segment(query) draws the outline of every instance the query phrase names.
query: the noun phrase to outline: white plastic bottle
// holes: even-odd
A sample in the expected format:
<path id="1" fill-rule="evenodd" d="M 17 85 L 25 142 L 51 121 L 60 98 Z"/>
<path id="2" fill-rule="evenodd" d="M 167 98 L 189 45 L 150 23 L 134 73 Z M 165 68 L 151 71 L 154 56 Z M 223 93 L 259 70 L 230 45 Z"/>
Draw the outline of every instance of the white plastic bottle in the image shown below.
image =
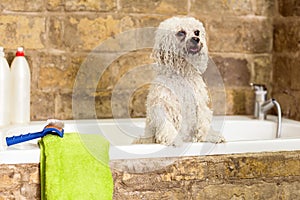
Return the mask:
<path id="1" fill-rule="evenodd" d="M 14 124 L 18 124 L 29 123 L 30 121 L 30 77 L 31 77 L 30 73 L 30 69 L 27 61 L 25 57 L 24 56 L 24 51 L 22 47 L 18 47 L 16 54 L 16 56 L 13 61 L 11 65 L 11 93 L 12 91 L 11 100 L 11 123 Z"/>
<path id="2" fill-rule="evenodd" d="M 11 94 L 10 96 L 11 82 L 11 78 L 10 69 L 4 53 L 4 48 L 2 47 L 0 47 L 0 126 L 4 126 L 9 124 L 10 122 L 10 102 Z"/>

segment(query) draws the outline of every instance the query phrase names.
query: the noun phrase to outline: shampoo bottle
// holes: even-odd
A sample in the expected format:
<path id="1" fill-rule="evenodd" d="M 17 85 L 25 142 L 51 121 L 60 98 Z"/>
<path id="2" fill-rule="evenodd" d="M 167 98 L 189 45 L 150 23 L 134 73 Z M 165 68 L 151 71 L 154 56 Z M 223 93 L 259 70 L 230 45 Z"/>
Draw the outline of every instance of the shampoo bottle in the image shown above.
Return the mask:
<path id="1" fill-rule="evenodd" d="M 18 124 L 29 123 L 30 121 L 30 69 L 27 61 L 24 55 L 24 51 L 22 47 L 18 47 L 16 54 L 16 56 L 13 61 L 11 65 L 11 93 L 12 91 L 11 100 L 11 122 L 14 124 Z"/>
<path id="2" fill-rule="evenodd" d="M 10 69 L 4 53 L 4 48 L 2 47 L 0 47 L 0 126 L 4 126 L 9 124 L 10 122 L 10 100 L 11 94 L 10 96 L 11 82 L 11 78 Z"/>

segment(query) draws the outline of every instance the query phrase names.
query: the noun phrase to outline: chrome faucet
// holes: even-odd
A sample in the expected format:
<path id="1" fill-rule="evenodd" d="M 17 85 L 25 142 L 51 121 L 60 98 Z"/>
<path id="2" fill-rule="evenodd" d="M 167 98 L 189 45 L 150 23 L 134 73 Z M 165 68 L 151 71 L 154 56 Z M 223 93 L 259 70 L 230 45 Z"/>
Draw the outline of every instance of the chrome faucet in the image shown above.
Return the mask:
<path id="1" fill-rule="evenodd" d="M 267 115 L 267 111 L 268 111 L 275 106 L 277 110 L 277 125 L 276 138 L 280 138 L 281 136 L 281 121 L 282 123 L 281 114 L 281 109 L 280 105 L 274 98 L 267 100 L 267 90 L 266 86 L 262 84 L 258 84 L 250 83 L 250 84 L 254 90 L 255 95 L 254 110 L 254 118 L 261 120 L 265 120 Z"/>

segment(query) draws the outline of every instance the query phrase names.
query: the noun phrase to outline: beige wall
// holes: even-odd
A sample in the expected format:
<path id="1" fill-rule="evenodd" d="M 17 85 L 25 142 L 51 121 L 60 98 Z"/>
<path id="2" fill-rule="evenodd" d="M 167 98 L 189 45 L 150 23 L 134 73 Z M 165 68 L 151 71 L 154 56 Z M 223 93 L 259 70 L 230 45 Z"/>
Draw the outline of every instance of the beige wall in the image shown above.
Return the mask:
<path id="1" fill-rule="evenodd" d="M 195 17 L 203 22 L 207 30 L 207 37 L 210 54 L 217 65 L 222 76 L 226 87 L 226 114 L 252 114 L 253 95 L 248 82 L 254 82 L 266 84 L 271 92 L 274 86 L 275 96 L 283 102 L 284 114 L 296 118 L 296 108 L 290 108 L 297 103 L 298 90 L 296 66 L 300 64 L 294 59 L 299 52 L 299 6 L 296 0 L 285 1 L 281 0 L 217 0 L 213 1 L 201 0 L 158 0 L 154 1 L 142 0 L 91 0 L 87 1 L 65 0 L 29 0 L 24 3 L 1 1 L 0 6 L 0 25 L 1 45 L 5 47 L 8 54 L 8 61 L 11 62 L 16 47 L 20 45 L 25 47 L 27 57 L 30 63 L 32 76 L 31 109 L 31 120 L 41 120 L 54 117 L 64 119 L 73 119 L 72 106 L 72 92 L 77 73 L 82 63 L 93 49 L 101 44 L 107 39 L 134 28 L 155 27 L 163 20 L 174 15 L 189 15 Z M 114 86 L 122 75 L 137 66 L 153 62 L 149 57 L 151 48 L 129 53 L 114 61 L 107 69 L 99 82 L 97 90 L 93 93 L 86 94 L 87 98 L 95 98 L 95 108 L 97 117 L 102 118 L 112 117 L 111 108 L 111 96 Z M 145 100 L 147 93 L 147 87 L 137 89 L 128 105 L 128 111 L 131 116 L 138 117 L 145 116 Z M 86 112 L 83 105 L 81 118 L 87 118 L 94 117 L 93 113 Z M 287 70 L 280 71 L 282 64 L 286 65 Z M 126 93 L 126 85 L 121 92 Z M 293 40 L 288 36 L 293 33 Z M 271 82 L 274 74 L 274 83 Z M 288 78 L 292 74 L 292 79 Z"/>

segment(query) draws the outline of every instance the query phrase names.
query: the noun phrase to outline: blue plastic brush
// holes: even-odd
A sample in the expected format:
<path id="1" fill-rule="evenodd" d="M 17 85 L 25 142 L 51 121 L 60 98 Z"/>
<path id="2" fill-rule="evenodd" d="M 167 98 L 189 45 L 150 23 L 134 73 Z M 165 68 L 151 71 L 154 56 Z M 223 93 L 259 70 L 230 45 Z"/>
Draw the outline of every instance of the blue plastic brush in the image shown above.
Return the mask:
<path id="1" fill-rule="evenodd" d="M 48 120 L 47 121 L 48 124 L 47 124 L 42 131 L 33 133 L 24 134 L 18 136 L 6 137 L 6 142 L 8 147 L 9 146 L 20 143 L 39 138 L 43 137 L 48 134 L 56 134 L 61 137 L 63 137 L 64 133 L 64 124 L 62 121 L 54 119 L 50 119 Z"/>

